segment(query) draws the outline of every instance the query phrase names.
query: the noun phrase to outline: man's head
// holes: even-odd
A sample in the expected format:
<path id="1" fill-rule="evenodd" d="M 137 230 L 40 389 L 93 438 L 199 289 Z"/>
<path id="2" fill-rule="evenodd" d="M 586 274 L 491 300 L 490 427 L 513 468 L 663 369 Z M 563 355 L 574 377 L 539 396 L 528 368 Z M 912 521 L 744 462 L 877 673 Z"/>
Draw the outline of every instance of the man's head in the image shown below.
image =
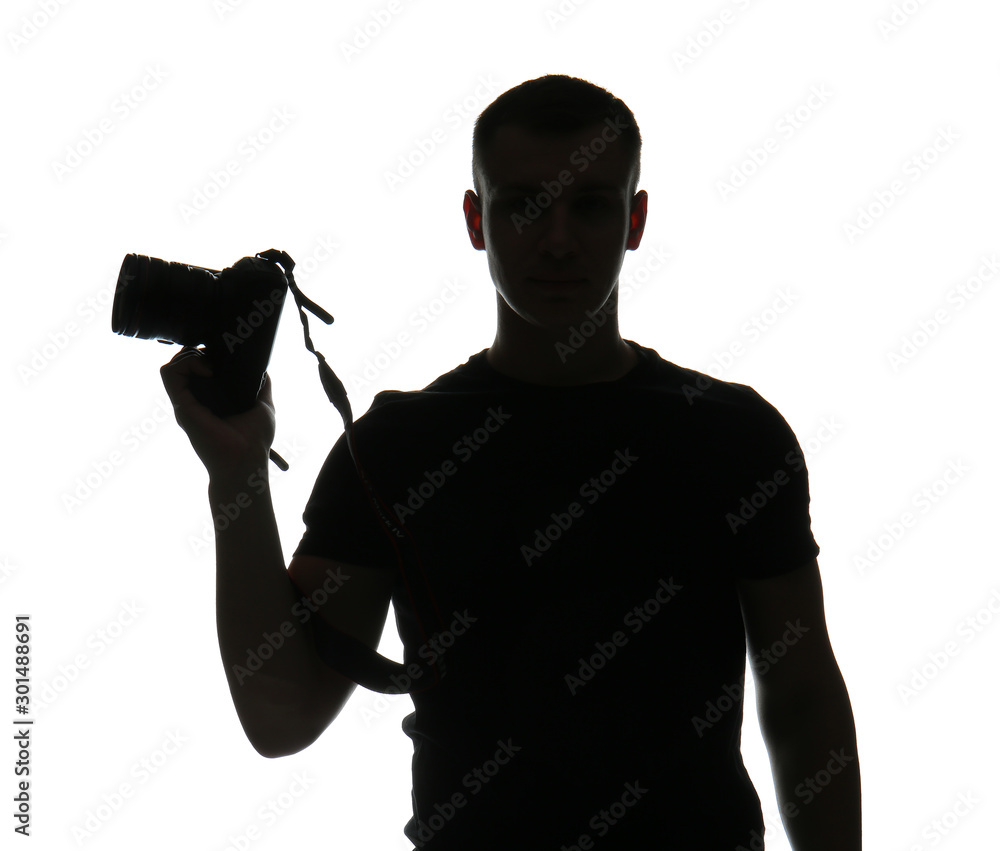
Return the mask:
<path id="1" fill-rule="evenodd" d="M 472 158 L 473 184 L 475 192 L 482 198 L 489 182 L 488 154 L 495 144 L 498 128 L 511 125 L 517 126 L 539 135 L 563 135 L 577 132 L 610 120 L 622 128 L 619 144 L 630 166 L 631 179 L 628 190 L 629 197 L 635 194 L 640 174 L 641 135 L 633 114 L 625 103 L 606 90 L 584 80 L 564 75 L 547 75 L 521 84 L 499 95 L 478 117 L 473 133 Z"/>
<path id="2" fill-rule="evenodd" d="M 521 84 L 499 96 L 478 118 L 473 135 L 473 181 L 475 190 L 466 192 L 465 217 L 473 247 L 487 252 L 490 271 L 498 291 L 501 320 L 515 321 L 514 316 L 534 327 L 557 331 L 581 320 L 584 310 L 616 310 L 616 285 L 625 250 L 637 248 L 645 225 L 646 192 L 637 192 L 641 139 L 634 116 L 624 103 L 605 90 L 578 78 L 551 75 Z"/>

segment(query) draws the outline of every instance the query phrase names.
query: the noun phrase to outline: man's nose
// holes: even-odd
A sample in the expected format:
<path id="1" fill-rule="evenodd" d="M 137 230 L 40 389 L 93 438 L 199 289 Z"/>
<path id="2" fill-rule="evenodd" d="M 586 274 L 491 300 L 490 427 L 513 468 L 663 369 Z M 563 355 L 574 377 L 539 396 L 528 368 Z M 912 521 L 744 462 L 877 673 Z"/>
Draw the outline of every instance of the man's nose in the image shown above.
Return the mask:
<path id="1" fill-rule="evenodd" d="M 578 240 L 574 232 L 569 205 L 556 201 L 545 212 L 537 223 L 542 232 L 538 246 L 540 251 L 550 256 L 558 258 L 570 255 L 579 249 Z"/>

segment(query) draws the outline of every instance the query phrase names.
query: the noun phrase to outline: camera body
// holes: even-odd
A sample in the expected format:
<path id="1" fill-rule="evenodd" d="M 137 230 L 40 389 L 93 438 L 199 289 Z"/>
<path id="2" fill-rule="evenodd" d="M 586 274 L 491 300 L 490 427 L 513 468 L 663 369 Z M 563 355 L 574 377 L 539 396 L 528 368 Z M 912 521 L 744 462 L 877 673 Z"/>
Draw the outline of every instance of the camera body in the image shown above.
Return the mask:
<path id="1" fill-rule="evenodd" d="M 227 269 L 217 270 L 128 253 L 121 266 L 112 311 L 112 330 L 117 334 L 192 347 L 204 346 L 204 356 L 213 373 L 212 377 L 191 376 L 190 388 L 197 399 L 221 418 L 246 411 L 255 404 L 269 362 L 289 282 L 279 263 L 260 256 L 243 258 Z"/>

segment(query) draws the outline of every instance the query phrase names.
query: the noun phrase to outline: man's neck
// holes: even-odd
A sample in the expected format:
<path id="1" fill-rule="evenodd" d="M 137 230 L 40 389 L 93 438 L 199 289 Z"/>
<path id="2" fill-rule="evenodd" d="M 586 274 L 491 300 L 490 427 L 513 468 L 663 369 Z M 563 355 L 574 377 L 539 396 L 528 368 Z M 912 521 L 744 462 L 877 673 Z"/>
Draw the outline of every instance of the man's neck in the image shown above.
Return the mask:
<path id="1" fill-rule="evenodd" d="M 614 336 L 607 334 L 587 339 L 582 346 L 574 350 L 564 340 L 554 341 L 532 338 L 509 342 L 499 334 L 487 352 L 487 362 L 492 368 L 509 377 L 534 384 L 549 386 L 573 386 L 618 380 L 630 371 L 640 359 L 637 353 L 614 329 Z"/>

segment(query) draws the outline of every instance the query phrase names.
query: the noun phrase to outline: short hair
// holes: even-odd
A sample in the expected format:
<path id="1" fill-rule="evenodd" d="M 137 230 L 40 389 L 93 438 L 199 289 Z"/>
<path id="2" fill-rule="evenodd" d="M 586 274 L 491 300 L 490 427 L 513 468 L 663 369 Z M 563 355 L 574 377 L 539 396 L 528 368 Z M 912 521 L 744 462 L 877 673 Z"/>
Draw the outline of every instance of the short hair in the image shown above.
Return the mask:
<path id="1" fill-rule="evenodd" d="M 632 181 L 628 197 L 634 196 L 638 183 L 640 167 L 641 136 L 633 113 L 625 103 L 608 91 L 585 80 L 565 75 L 546 75 L 523 83 L 499 95 L 479 116 L 474 127 L 472 164 L 474 189 L 481 197 L 482 188 L 479 176 L 485 174 L 484 154 L 501 126 L 514 125 L 535 133 L 554 135 L 576 132 L 609 119 L 617 121 L 624 129 L 618 141 L 623 145 L 631 166 Z"/>

